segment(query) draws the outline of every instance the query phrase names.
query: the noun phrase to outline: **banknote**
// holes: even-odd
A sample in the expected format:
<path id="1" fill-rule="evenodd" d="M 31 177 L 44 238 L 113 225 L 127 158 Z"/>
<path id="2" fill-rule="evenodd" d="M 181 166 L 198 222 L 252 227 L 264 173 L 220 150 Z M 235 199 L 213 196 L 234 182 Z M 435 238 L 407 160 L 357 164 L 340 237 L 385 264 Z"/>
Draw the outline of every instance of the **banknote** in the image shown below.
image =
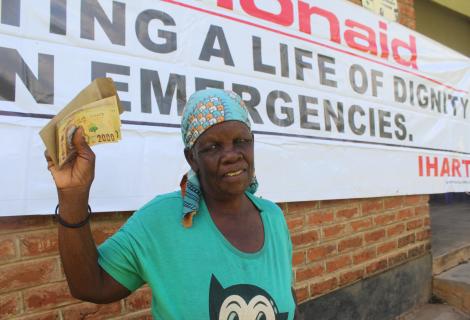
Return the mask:
<path id="1" fill-rule="evenodd" d="M 96 144 L 118 142 L 121 138 L 121 132 L 120 128 L 121 124 L 120 117 L 120 112 L 116 96 L 112 96 L 107 98 L 99 100 L 76 109 L 76 110 L 59 121 L 56 127 L 56 141 L 58 153 L 57 155 L 59 167 L 71 159 L 76 152 L 73 146 L 72 141 L 73 135 L 78 128 L 82 126 L 84 136 L 88 144 L 92 146 Z"/>

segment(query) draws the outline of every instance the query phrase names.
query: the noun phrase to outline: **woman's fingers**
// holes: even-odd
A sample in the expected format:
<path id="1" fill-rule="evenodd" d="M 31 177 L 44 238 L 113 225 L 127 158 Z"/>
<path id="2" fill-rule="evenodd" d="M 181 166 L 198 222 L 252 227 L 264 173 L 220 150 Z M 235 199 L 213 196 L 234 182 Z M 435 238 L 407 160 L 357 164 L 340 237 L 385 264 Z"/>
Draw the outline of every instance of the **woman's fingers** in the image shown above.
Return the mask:
<path id="1" fill-rule="evenodd" d="M 80 158 L 90 161 L 94 161 L 94 154 L 87 142 L 83 133 L 83 128 L 79 127 L 76 131 L 73 136 L 72 142 L 77 152 L 77 157 Z"/>
<path id="2" fill-rule="evenodd" d="M 83 133 L 83 128 L 81 127 L 79 127 L 74 133 L 73 135 L 72 142 L 73 145 L 79 154 L 81 152 L 90 150 Z"/>
<path id="3" fill-rule="evenodd" d="M 95 155 L 87 143 L 83 133 L 83 128 L 79 127 L 75 132 L 72 138 L 72 143 L 75 150 L 70 160 L 63 164 L 60 169 L 55 164 L 51 157 L 46 151 L 44 154 L 47 162 L 47 166 L 53 177 L 57 187 L 60 189 L 69 188 L 78 188 L 89 187 L 94 179 Z"/>
<path id="4" fill-rule="evenodd" d="M 49 155 L 48 151 L 46 149 L 44 152 L 44 156 L 48 162 L 51 160 L 52 160 L 50 156 Z"/>
<path id="5" fill-rule="evenodd" d="M 45 158 L 47 162 L 47 167 L 50 172 L 52 168 L 56 166 L 55 165 L 47 150 L 45 150 L 44 153 Z"/>

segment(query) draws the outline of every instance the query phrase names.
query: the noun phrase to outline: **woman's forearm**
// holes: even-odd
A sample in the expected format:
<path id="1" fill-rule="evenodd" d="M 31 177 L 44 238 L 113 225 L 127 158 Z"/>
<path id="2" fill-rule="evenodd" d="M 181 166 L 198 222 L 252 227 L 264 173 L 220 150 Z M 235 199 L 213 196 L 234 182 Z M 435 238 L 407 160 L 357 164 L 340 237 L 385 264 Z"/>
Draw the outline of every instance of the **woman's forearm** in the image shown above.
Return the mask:
<path id="1" fill-rule="evenodd" d="M 83 300 L 91 301 L 99 297 L 99 292 L 102 285 L 101 272 L 97 261 L 98 257 L 96 246 L 93 239 L 89 222 L 83 226 L 78 228 L 70 228 L 59 224 L 59 250 L 64 270 L 72 295 L 76 298 Z M 86 219 L 88 214 L 88 194 L 79 194 L 75 193 L 70 195 L 59 193 L 59 213 L 61 218 L 65 221 L 72 224 L 78 223 Z"/>

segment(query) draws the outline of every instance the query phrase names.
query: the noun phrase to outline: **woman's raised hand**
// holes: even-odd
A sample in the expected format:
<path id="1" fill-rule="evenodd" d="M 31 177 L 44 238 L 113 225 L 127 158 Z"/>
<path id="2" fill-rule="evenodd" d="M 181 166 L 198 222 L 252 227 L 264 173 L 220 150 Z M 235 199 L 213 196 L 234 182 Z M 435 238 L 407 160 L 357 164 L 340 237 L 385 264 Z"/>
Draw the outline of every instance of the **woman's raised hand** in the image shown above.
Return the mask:
<path id="1" fill-rule="evenodd" d="M 54 163 L 50 156 L 46 152 L 45 155 L 48 165 L 48 169 L 51 173 L 59 193 L 77 193 L 84 192 L 88 193 L 94 178 L 95 160 L 95 155 L 87 143 L 83 135 L 83 128 L 79 127 L 75 132 L 72 139 L 72 143 L 76 151 L 76 153 L 73 158 L 59 169 Z"/>

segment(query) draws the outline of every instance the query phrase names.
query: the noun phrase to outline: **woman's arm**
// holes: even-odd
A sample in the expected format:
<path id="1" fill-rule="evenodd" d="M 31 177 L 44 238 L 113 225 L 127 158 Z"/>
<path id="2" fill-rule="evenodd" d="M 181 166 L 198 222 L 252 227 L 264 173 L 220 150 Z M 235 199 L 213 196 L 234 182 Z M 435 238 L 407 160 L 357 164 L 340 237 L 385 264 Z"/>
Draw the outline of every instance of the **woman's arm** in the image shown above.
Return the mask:
<path id="1" fill-rule="evenodd" d="M 129 290 L 117 282 L 98 265 L 98 253 L 92 236 L 90 227 L 88 223 L 78 228 L 70 228 L 59 224 L 59 249 L 62 262 L 71 293 L 76 298 L 96 303 L 109 303 L 123 298 L 130 294 Z M 77 152 L 75 157 L 59 170 L 54 164 L 51 158 L 46 154 L 49 169 L 53 177 L 57 188 L 59 201 L 59 214 L 61 219 L 71 224 L 75 224 L 85 220 L 88 214 L 88 202 L 90 189 L 94 178 L 95 156 L 83 137 L 83 129 L 79 128 L 74 134 L 72 142 Z"/>

